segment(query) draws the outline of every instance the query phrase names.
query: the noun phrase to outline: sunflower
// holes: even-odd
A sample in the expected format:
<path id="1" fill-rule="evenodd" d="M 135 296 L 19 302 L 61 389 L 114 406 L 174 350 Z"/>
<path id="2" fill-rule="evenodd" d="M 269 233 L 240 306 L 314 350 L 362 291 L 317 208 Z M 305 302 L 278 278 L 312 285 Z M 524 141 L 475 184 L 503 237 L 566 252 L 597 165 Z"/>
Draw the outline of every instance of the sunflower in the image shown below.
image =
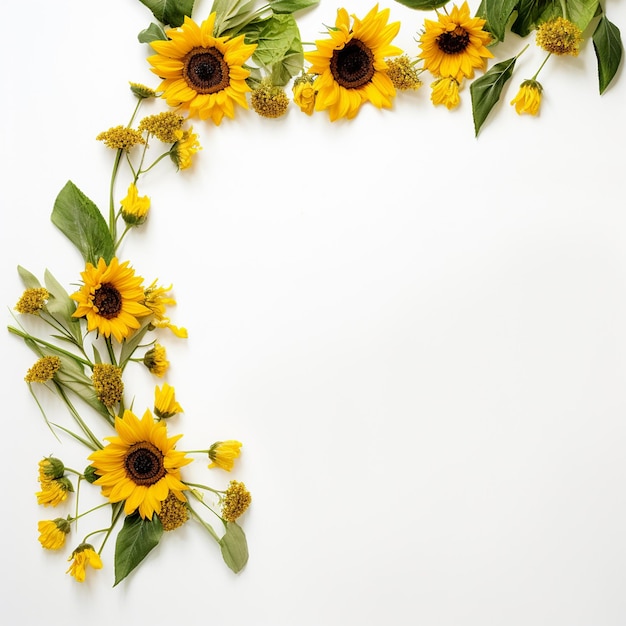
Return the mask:
<path id="1" fill-rule="evenodd" d="M 220 124 L 224 115 L 234 119 L 235 103 L 247 109 L 246 93 L 251 91 L 246 82 L 250 72 L 242 67 L 256 49 L 256 44 L 245 44 L 243 35 L 232 38 L 213 36 L 216 13 L 212 13 L 201 25 L 186 16 L 182 27 L 167 30 L 168 41 L 153 41 L 150 45 L 158 54 L 148 57 L 152 71 L 163 79 L 158 89 L 169 105 L 189 110 L 189 115 L 203 119 L 211 118 L 216 125 Z"/>
<path id="2" fill-rule="evenodd" d="M 165 421 L 156 422 L 148 409 L 140 419 L 129 410 L 125 410 L 123 418 L 116 417 L 115 426 L 118 436 L 106 438 L 110 442 L 106 447 L 91 454 L 89 458 L 99 477 L 94 484 L 101 485 L 103 494 L 112 503 L 124 501 L 124 511 L 128 516 L 137 510 L 142 518 L 152 519 L 153 513 L 160 513 L 162 503 L 171 493 L 181 501 L 186 501 L 183 491 L 188 488 L 181 482 L 180 468 L 193 460 L 173 449 L 181 434 L 168 438 Z"/>
<path id="3" fill-rule="evenodd" d="M 362 103 L 368 101 L 380 108 L 390 108 L 396 92 L 391 80 L 386 72 L 387 68 L 385 57 L 396 56 L 402 53 L 401 49 L 391 45 L 400 28 L 400 22 L 387 23 L 389 16 L 389 8 L 379 12 L 377 4 L 362 21 L 353 15 L 353 25 L 350 24 L 350 17 L 344 8 L 338 10 L 335 28 L 329 29 L 330 38 L 316 41 L 317 50 L 305 54 L 305 59 L 312 64 L 307 72 L 318 75 L 315 84 L 316 95 L 315 110 L 319 111 L 329 109 L 331 122 L 343 117 L 350 119 L 356 115 Z"/>
<path id="4" fill-rule="evenodd" d="M 428 70 L 435 76 L 447 78 L 452 77 L 460 82 L 463 77 L 472 78 L 474 74 L 474 69 L 484 69 L 486 58 L 493 58 L 493 54 L 485 47 L 491 42 L 491 35 L 482 29 L 487 20 L 471 17 L 469 7 L 465 1 L 459 9 L 455 4 L 449 15 L 437 13 L 439 21 L 425 20 L 424 25 L 425 29 L 420 39 L 421 52 L 419 56 L 424 62 L 424 69 Z"/>
<path id="5" fill-rule="evenodd" d="M 88 262 L 85 270 L 81 275 L 84 283 L 80 290 L 69 296 L 79 304 L 73 317 L 86 317 L 89 332 L 95 330 L 107 337 L 113 336 L 120 342 L 141 325 L 137 318 L 151 314 L 151 310 L 142 304 L 144 299 L 143 279 L 135 275 L 134 270 L 128 266 L 128 261 L 121 264 L 115 256 L 108 265 L 103 258 L 99 259 L 97 267 Z"/>

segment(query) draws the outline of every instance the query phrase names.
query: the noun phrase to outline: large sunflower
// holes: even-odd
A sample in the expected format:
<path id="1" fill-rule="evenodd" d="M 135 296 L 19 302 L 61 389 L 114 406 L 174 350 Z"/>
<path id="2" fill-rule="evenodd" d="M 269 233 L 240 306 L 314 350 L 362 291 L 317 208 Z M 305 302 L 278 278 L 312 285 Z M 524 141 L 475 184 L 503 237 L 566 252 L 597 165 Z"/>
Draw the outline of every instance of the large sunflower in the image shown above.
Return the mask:
<path id="1" fill-rule="evenodd" d="M 151 310 L 142 304 L 145 297 L 142 285 L 143 279 L 135 274 L 134 270 L 128 266 L 128 261 L 121 264 L 115 256 L 108 265 L 103 258 L 99 259 L 97 267 L 88 262 L 85 271 L 81 273 L 84 285 L 79 290 L 70 296 L 78 305 L 73 317 L 86 317 L 89 331 L 96 330 L 107 338 L 112 335 L 120 342 L 141 325 L 137 318 L 152 314 Z"/>
<path id="2" fill-rule="evenodd" d="M 400 22 L 387 23 L 390 11 L 386 9 L 379 12 L 377 4 L 362 21 L 353 15 L 353 25 L 350 24 L 350 17 L 344 8 L 338 10 L 335 29 L 329 29 L 330 38 L 316 41 L 317 50 L 305 54 L 305 59 L 312 64 L 307 72 L 319 75 L 315 82 L 316 97 L 315 109 L 319 111 L 329 109 L 331 122 L 343 117 L 354 118 L 363 102 L 369 101 L 379 108 L 390 108 L 395 94 L 395 88 L 385 71 L 387 67 L 385 57 L 401 55 L 402 50 L 390 44 L 400 29 Z"/>
<path id="3" fill-rule="evenodd" d="M 182 435 L 178 435 L 168 438 L 165 421 L 155 422 L 150 411 L 146 411 L 141 420 L 129 410 L 125 410 L 123 418 L 116 417 L 115 426 L 118 436 L 106 438 L 110 442 L 106 447 L 91 454 L 89 458 L 99 477 L 94 483 L 102 486 L 102 494 L 114 503 L 124 501 L 124 511 L 128 516 L 137 510 L 142 518 L 150 519 L 155 511 L 159 515 L 162 503 L 171 492 L 180 501 L 187 500 L 182 492 L 188 488 L 181 482 L 180 468 L 193 461 L 183 453 L 174 450 L 175 445 Z"/>
<path id="4" fill-rule="evenodd" d="M 189 115 L 205 119 L 210 118 L 218 126 L 225 115 L 233 119 L 236 103 L 247 109 L 246 93 L 251 90 L 245 81 L 250 72 L 242 67 L 255 50 L 257 44 L 245 44 L 243 35 L 232 38 L 214 36 L 214 25 L 216 14 L 212 13 L 200 26 L 187 16 L 182 26 L 167 31 L 168 41 L 153 41 L 150 45 L 158 54 L 148 57 L 153 72 L 163 79 L 159 89 L 169 105 L 189 110 Z"/>
<path id="5" fill-rule="evenodd" d="M 487 20 L 471 17 L 468 3 L 464 2 L 460 8 L 454 5 L 449 15 L 438 13 L 438 22 L 426 19 L 424 23 L 424 31 L 420 39 L 421 52 L 418 56 L 424 60 L 424 68 L 430 71 L 434 76 L 446 78 L 451 77 L 460 82 L 463 77 L 472 78 L 474 74 L 474 69 L 483 69 L 487 58 L 492 58 L 493 54 L 485 47 L 491 40 L 491 35 L 482 29 Z"/>

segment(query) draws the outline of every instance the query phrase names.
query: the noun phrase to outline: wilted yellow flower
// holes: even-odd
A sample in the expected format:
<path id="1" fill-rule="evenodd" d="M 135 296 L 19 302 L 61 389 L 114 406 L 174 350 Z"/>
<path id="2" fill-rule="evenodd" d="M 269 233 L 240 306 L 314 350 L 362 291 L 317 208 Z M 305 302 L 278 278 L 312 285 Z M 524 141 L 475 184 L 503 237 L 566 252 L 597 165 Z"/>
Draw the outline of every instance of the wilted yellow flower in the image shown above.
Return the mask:
<path id="1" fill-rule="evenodd" d="M 61 368 L 61 359 L 57 356 L 44 356 L 37 360 L 37 362 L 26 372 L 25 381 L 29 383 L 45 383 L 53 378 L 55 373 Z"/>
<path id="2" fill-rule="evenodd" d="M 301 110 L 303 112 L 310 116 L 313 114 L 315 107 L 316 93 L 317 93 L 314 85 L 315 81 L 315 77 L 311 75 L 305 74 L 295 79 L 292 89 L 294 102 Z"/>
<path id="3" fill-rule="evenodd" d="M 136 145 L 145 143 L 144 139 L 139 131 L 120 125 L 98 134 L 96 139 L 104 142 L 106 146 L 112 149 L 128 151 Z"/>
<path id="4" fill-rule="evenodd" d="M 289 100 L 282 87 L 275 86 L 270 83 L 263 82 L 260 86 L 252 91 L 251 98 L 251 105 L 253 109 L 258 115 L 268 118 L 277 118 L 283 116 L 287 111 Z"/>
<path id="5" fill-rule="evenodd" d="M 45 305 L 50 295 L 48 291 L 44 288 L 31 288 L 25 290 L 14 308 L 21 314 L 39 314 L 41 310 Z"/>
<path id="6" fill-rule="evenodd" d="M 129 82 L 131 91 L 137 98 L 142 99 L 155 98 L 157 95 L 155 90 L 151 88 L 139 83 Z"/>
<path id="7" fill-rule="evenodd" d="M 70 480 L 66 477 L 61 477 L 61 478 L 41 483 L 41 491 L 36 493 L 38 504 L 45 506 L 52 506 L 54 507 L 66 500 L 69 492 L 73 492 L 74 490 Z"/>
<path id="8" fill-rule="evenodd" d="M 153 135 L 158 139 L 164 143 L 174 143 L 178 140 L 177 131 L 180 131 L 185 119 L 183 116 L 172 111 L 166 111 L 143 118 L 140 122 L 138 126 L 139 131 L 146 132 Z"/>
<path id="9" fill-rule="evenodd" d="M 106 407 L 111 408 L 120 402 L 123 396 L 124 386 L 122 379 L 122 369 L 115 365 L 104 363 L 94 365 L 92 376 L 92 380 L 97 397 Z"/>
<path id="10" fill-rule="evenodd" d="M 189 168 L 192 164 L 192 156 L 202 149 L 198 139 L 198 135 L 193 132 L 192 126 L 187 130 L 180 130 L 176 132 L 177 141 L 172 147 L 170 151 L 170 157 L 177 167 L 183 170 Z"/>
<path id="11" fill-rule="evenodd" d="M 222 505 L 222 516 L 225 521 L 233 522 L 243 514 L 249 506 L 251 502 L 251 495 L 246 488 L 244 483 L 235 481 L 231 481 L 223 500 Z"/>
<path id="12" fill-rule="evenodd" d="M 459 88 L 460 84 L 455 78 L 451 77 L 441 78 L 434 81 L 431 85 L 431 100 L 434 105 L 444 105 L 450 110 L 456 107 L 460 103 Z"/>
<path id="13" fill-rule="evenodd" d="M 79 582 L 84 582 L 86 575 L 86 570 L 88 565 L 95 569 L 101 569 L 103 565 L 100 557 L 95 550 L 92 545 L 86 543 L 82 543 L 73 551 L 68 560 L 72 562 L 66 573 L 70 574 Z"/>
<path id="14" fill-rule="evenodd" d="M 166 357 L 166 349 L 160 344 L 156 343 L 153 348 L 152 348 L 145 353 L 143 360 L 144 365 L 155 375 L 159 377 L 163 377 L 169 366 L 169 362 Z"/>
<path id="15" fill-rule="evenodd" d="M 398 90 L 404 91 L 409 90 L 416 90 L 423 84 L 419 78 L 419 73 L 414 64 L 406 54 L 395 58 L 387 60 L 388 67 L 386 71 L 394 86 Z"/>
<path id="16" fill-rule="evenodd" d="M 536 44 L 548 52 L 557 55 L 567 55 L 578 56 L 580 44 L 582 41 L 582 31 L 576 24 L 560 16 L 559 17 L 549 20 L 541 24 L 537 27 L 536 38 Z"/>
<path id="17" fill-rule="evenodd" d="M 42 483 L 54 480 L 63 477 L 65 468 L 63 462 L 55 457 L 50 456 L 43 459 L 39 462 L 39 481 Z"/>
<path id="18" fill-rule="evenodd" d="M 38 529 L 40 534 L 38 539 L 44 549 L 57 550 L 64 546 L 66 536 L 70 531 L 70 524 L 68 520 L 63 518 L 57 518 L 54 520 L 47 520 L 38 522 Z"/>
<path id="19" fill-rule="evenodd" d="M 121 207 L 121 213 L 124 220 L 127 224 L 134 226 L 138 226 L 144 223 L 147 217 L 150 206 L 150 198 L 146 196 L 139 197 L 138 190 L 135 184 L 131 183 L 128 188 L 126 197 L 120 201 Z"/>
<path id="20" fill-rule="evenodd" d="M 164 531 L 171 531 L 183 525 L 189 518 L 189 510 L 187 504 L 176 497 L 173 492 L 170 492 L 166 499 L 161 504 L 161 509 L 158 516 Z"/>
<path id="21" fill-rule="evenodd" d="M 510 104 L 515 106 L 515 110 L 519 114 L 527 113 L 533 115 L 537 115 L 540 108 L 542 93 L 542 86 L 537 80 L 525 80 L 521 85 L 517 94 Z"/>
<path id="22" fill-rule="evenodd" d="M 188 335 L 186 328 L 180 328 L 170 323 L 170 318 L 166 316 L 166 307 L 176 305 L 176 300 L 167 294 L 172 288 L 172 284 L 168 287 L 158 287 L 156 279 L 149 287 L 145 289 L 145 296 L 144 305 L 152 311 L 153 315 L 152 325 L 159 328 L 169 328 L 177 337 L 186 338 Z"/>
<path id="23" fill-rule="evenodd" d="M 175 398 L 175 388 L 164 382 L 163 388 L 155 387 L 154 413 L 161 419 L 166 419 L 184 411 Z"/>
<path id="24" fill-rule="evenodd" d="M 240 456 L 240 450 L 242 443 L 235 440 L 227 440 L 214 443 L 209 449 L 208 454 L 211 462 L 208 468 L 219 467 L 227 471 L 231 471 L 234 465 L 234 460 Z"/>

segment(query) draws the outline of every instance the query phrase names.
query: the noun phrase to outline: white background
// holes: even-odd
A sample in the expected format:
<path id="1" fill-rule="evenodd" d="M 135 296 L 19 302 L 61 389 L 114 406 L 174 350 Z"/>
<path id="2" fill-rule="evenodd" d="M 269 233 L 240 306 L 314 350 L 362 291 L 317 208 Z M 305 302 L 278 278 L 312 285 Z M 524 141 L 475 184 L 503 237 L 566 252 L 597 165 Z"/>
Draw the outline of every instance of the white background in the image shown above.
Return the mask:
<path id="1" fill-rule="evenodd" d="M 242 626 L 418 625 L 423 626 L 623 626 L 626 622 L 626 396 L 626 204 L 623 193 L 626 85 L 622 67 L 616 84 L 599 97 L 592 43 L 588 34 L 579 58 L 551 59 L 539 77 L 545 89 L 540 117 L 518 116 L 509 104 L 522 80 L 533 75 L 545 56 L 532 42 L 478 140 L 474 136 L 468 86 L 456 111 L 432 107 L 428 85 L 414 94 L 399 94 L 391 112 L 365 105 L 355 120 L 330 123 L 325 113 L 308 118 L 293 105 L 284 119 L 269 121 L 242 110 L 218 127 L 195 121 L 203 148 L 192 169 L 177 174 L 168 160 L 143 180 L 140 191 L 153 199 L 148 224 L 126 240 L 122 254 L 148 282 L 173 283 L 178 303 L 172 321 L 189 329 L 188 341 L 162 335 L 172 365 L 166 378 L 186 412 L 170 423 L 171 433 L 185 432 L 179 449 L 203 448 L 222 438 L 243 440 L 243 456 L 232 475 L 197 464 L 190 474 L 221 489 L 232 477 L 247 483 L 254 503 L 242 521 L 250 546 L 250 564 L 237 577 L 222 563 L 217 545 L 194 523 L 168 535 L 134 574 L 113 590 L 113 542 L 104 547 L 104 568 L 81 585 L 65 574 L 67 553 L 44 552 L 37 541 L 37 521 L 71 513 L 36 506 L 37 461 L 49 453 L 80 469 L 86 464 L 81 447 L 52 438 L 22 378 L 36 357 L 16 338 L 0 333 L 3 398 L 3 486 L 0 545 L 4 576 L 0 597 L 4 624 L 206 623 Z M 19 263 L 41 277 L 47 267 L 70 291 L 76 288 L 83 261 L 49 219 L 55 197 L 68 178 L 105 209 L 113 154 L 94 138 L 102 130 L 128 121 L 134 102 L 126 81 L 157 85 L 135 35 L 151 21 L 149 10 L 136 1 L 33 0 L 4 27 L 2 122 L 4 153 L 0 256 L 7 326 L 22 288 L 15 269 Z M 395 43 L 416 56 L 418 32 L 426 15 L 383 1 L 403 27 Z M 338 5 L 325 1 L 299 19 L 303 41 L 319 39 L 323 24 L 333 24 Z M 138 365 L 126 383 L 138 412 L 151 405 L 155 378 Z M 606 0 L 607 16 L 626 33 L 626 2 Z M 527 42 L 512 35 L 494 51 L 498 61 L 515 55 Z M 50 417 L 66 418 L 54 396 L 39 394 Z M 94 526 L 87 518 L 68 539 L 68 551 Z M 372 6 L 353 0 L 347 11 L 363 16 Z M 200 0 L 193 15 L 201 22 L 211 3 Z M 115 194 L 123 197 L 128 179 L 124 171 Z M 145 114 L 166 109 L 159 101 L 142 109 Z"/>

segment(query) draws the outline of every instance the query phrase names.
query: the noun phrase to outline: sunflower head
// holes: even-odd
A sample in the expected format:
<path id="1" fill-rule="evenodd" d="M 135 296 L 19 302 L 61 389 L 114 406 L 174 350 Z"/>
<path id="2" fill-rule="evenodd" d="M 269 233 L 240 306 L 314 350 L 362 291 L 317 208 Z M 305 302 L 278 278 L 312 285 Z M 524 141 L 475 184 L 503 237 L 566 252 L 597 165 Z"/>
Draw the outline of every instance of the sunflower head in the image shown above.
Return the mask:
<path id="1" fill-rule="evenodd" d="M 89 458 L 99 477 L 94 483 L 101 486 L 103 495 L 113 502 L 124 502 L 124 512 L 129 515 L 137 511 L 142 518 L 151 519 L 154 513 L 159 514 L 163 503 L 171 492 L 179 501 L 186 501 L 183 492 L 187 488 L 181 481 L 180 468 L 193 461 L 183 453 L 175 450 L 175 445 L 182 435 L 167 437 L 166 422 L 155 420 L 148 409 L 140 420 L 131 410 L 126 410 L 122 418 L 117 417 L 115 422 L 116 436 L 108 438 L 109 443 L 106 447 L 91 454 Z"/>
<path id="2" fill-rule="evenodd" d="M 233 38 L 213 36 L 216 13 L 212 14 L 199 25 L 190 18 L 186 16 L 182 27 L 167 30 L 168 40 L 154 41 L 150 44 L 157 54 L 148 58 L 152 71 L 162 79 L 159 89 L 169 105 L 187 110 L 190 116 L 202 119 L 210 119 L 218 126 L 225 115 L 233 119 L 236 105 L 247 108 L 246 93 L 251 91 L 246 82 L 250 72 L 243 67 L 256 48 L 256 44 L 246 44 L 242 35 Z"/>
<path id="3" fill-rule="evenodd" d="M 362 20 L 354 16 L 352 21 L 344 8 L 338 10 L 335 27 L 329 30 L 329 39 L 315 41 L 317 50 L 305 54 L 305 59 L 311 63 L 308 72 L 318 76 L 315 82 L 315 110 L 328 110 L 331 122 L 344 117 L 351 119 L 357 114 L 363 102 L 369 101 L 378 108 L 391 108 L 396 89 L 386 72 L 387 66 L 385 58 L 399 55 L 403 51 L 391 44 L 399 31 L 400 22 L 388 23 L 389 9 L 378 11 L 377 4 Z"/>

